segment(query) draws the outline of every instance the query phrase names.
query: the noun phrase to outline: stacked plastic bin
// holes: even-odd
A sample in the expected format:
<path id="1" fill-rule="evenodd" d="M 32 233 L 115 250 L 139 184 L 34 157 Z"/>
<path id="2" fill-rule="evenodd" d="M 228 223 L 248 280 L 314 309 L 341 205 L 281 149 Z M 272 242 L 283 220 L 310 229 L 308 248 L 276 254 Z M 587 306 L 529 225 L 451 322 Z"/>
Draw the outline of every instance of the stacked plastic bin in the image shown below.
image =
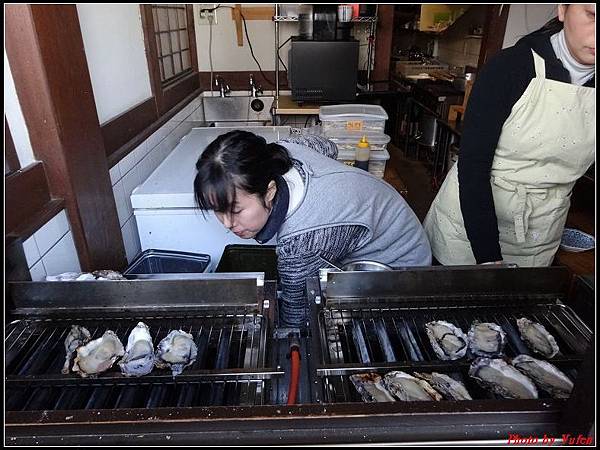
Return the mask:
<path id="1" fill-rule="evenodd" d="M 369 172 L 378 177 L 383 178 L 386 164 L 390 156 L 386 148 L 391 138 L 384 133 L 385 125 L 388 116 L 384 109 L 378 105 L 350 104 L 333 105 L 321 106 L 319 116 L 321 123 L 323 135 L 338 145 L 338 160 L 350 165 L 354 165 L 356 147 L 362 136 L 366 136 L 370 146 Z"/>

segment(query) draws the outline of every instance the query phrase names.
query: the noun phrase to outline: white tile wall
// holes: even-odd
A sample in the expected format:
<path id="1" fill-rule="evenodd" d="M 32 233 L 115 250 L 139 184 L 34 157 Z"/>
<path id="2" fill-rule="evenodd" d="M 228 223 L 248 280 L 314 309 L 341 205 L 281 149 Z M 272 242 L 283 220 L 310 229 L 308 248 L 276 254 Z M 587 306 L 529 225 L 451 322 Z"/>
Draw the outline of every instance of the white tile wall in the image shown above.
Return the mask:
<path id="1" fill-rule="evenodd" d="M 23 243 L 24 250 L 27 262 L 33 281 L 43 281 L 47 275 L 56 275 L 60 273 L 72 271 L 76 272 L 81 270 L 77 254 L 65 209 L 60 212 Z"/>
<path id="2" fill-rule="evenodd" d="M 133 190 L 147 179 L 150 175 L 171 152 L 185 135 L 193 128 L 195 121 L 200 121 L 204 119 L 201 95 L 193 100 L 184 108 L 111 169 L 110 174 L 113 191 L 128 261 L 130 263 L 141 249 L 136 223 L 131 205 L 130 197 Z"/>

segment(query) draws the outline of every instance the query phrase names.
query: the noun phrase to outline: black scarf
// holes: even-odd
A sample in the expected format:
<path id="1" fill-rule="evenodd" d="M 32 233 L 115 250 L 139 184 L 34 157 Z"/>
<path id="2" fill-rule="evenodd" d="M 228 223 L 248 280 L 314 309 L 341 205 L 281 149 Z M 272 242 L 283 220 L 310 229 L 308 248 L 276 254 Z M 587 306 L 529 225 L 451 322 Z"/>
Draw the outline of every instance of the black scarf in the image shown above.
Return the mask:
<path id="1" fill-rule="evenodd" d="M 277 190 L 273 202 L 271 213 L 264 227 L 257 234 L 254 239 L 260 244 L 263 244 L 273 238 L 280 228 L 287 214 L 289 203 L 289 189 L 285 180 L 281 176 L 277 176 L 275 179 Z"/>

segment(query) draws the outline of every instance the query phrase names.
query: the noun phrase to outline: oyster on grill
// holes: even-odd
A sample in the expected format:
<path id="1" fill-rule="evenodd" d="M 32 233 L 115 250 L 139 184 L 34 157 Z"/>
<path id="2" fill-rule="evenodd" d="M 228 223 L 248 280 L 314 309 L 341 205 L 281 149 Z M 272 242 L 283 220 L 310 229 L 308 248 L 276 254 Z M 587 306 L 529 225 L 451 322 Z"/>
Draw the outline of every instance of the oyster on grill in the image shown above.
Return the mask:
<path id="1" fill-rule="evenodd" d="M 431 343 L 433 349 L 439 358 L 443 360 L 455 360 L 463 357 L 466 353 L 468 346 L 468 341 L 467 337 L 462 330 L 451 323 L 444 321 L 433 321 L 426 324 L 425 325 L 427 335 Z"/>
<path id="2" fill-rule="evenodd" d="M 502 355 L 506 341 L 506 334 L 499 325 L 493 323 L 483 322 L 474 322 L 471 327 L 468 333 L 469 348 L 474 355 L 488 357 L 498 357 Z"/>
<path id="3" fill-rule="evenodd" d="M 559 351 L 558 345 L 554 337 L 548 332 L 544 326 L 539 323 L 530 320 L 526 318 L 521 318 L 517 320 L 517 324 L 521 337 L 531 350 L 548 358 L 554 357 Z"/>
<path id="4" fill-rule="evenodd" d="M 156 350 L 155 357 L 155 366 L 159 368 L 170 368 L 174 377 L 182 373 L 183 369 L 195 362 L 197 355 L 197 348 L 192 335 L 181 330 L 172 330 L 165 338 L 160 341 Z"/>
<path id="5" fill-rule="evenodd" d="M 63 374 L 68 374 L 71 360 L 73 354 L 76 350 L 79 347 L 86 344 L 91 339 L 91 335 L 89 331 L 85 328 L 79 325 L 72 325 L 71 329 L 66 338 L 64 344 L 66 354 L 65 361 L 62 371 Z"/>
<path id="6" fill-rule="evenodd" d="M 354 386 L 365 402 L 391 402 L 396 400 L 387 390 L 383 384 L 383 381 L 381 376 L 375 373 L 365 373 L 363 374 L 354 374 L 349 377 Z"/>
<path id="7" fill-rule="evenodd" d="M 574 386 L 572 381 L 561 371 L 555 366 L 547 361 L 539 360 L 528 355 L 519 355 L 511 361 L 512 365 L 520 371 L 531 378 L 538 387 L 551 394 L 553 398 L 564 399 L 569 397 Z"/>
<path id="8" fill-rule="evenodd" d="M 428 382 L 422 379 L 416 378 L 404 372 L 398 371 L 392 371 L 385 375 L 383 382 L 387 390 L 400 400 L 405 401 L 440 401 L 442 397 Z"/>
<path id="9" fill-rule="evenodd" d="M 124 354 L 124 348 L 117 335 L 113 331 L 107 330 L 102 337 L 89 342 L 87 345 L 77 348 L 77 355 L 72 370 L 79 373 L 82 377 L 93 376 L 110 368 L 116 360 Z"/>
<path id="10" fill-rule="evenodd" d="M 482 358 L 474 359 L 469 370 L 469 375 L 473 378 L 477 380 L 479 384 L 495 393 L 507 398 L 524 399 L 534 399 L 538 398 L 538 392 L 532 380 L 513 367 L 501 359 Z"/>
<path id="11" fill-rule="evenodd" d="M 473 400 L 463 383 L 460 382 L 445 374 L 434 372 L 430 374 L 424 373 L 419 373 L 415 372 L 415 376 L 428 382 L 433 388 L 444 396 L 447 400 Z"/>
<path id="12" fill-rule="evenodd" d="M 124 376 L 140 376 L 145 375 L 151 372 L 154 366 L 155 355 L 151 336 L 149 332 L 149 327 L 142 322 L 139 322 L 129 335 L 125 354 L 118 364 Z"/>
<path id="13" fill-rule="evenodd" d="M 98 280 L 126 280 L 127 278 L 125 277 L 119 272 L 111 270 L 97 270 L 92 272 L 92 275 Z"/>

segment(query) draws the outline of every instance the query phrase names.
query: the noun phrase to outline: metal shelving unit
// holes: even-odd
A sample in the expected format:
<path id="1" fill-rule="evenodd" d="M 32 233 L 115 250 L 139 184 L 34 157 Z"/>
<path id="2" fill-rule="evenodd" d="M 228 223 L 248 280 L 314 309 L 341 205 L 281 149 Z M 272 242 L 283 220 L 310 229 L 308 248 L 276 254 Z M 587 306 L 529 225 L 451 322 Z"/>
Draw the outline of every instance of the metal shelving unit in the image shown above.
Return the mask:
<path id="1" fill-rule="evenodd" d="M 276 86 L 275 95 L 275 106 L 278 107 L 279 93 L 279 23 L 284 22 L 297 22 L 300 20 L 296 17 L 283 16 L 279 15 L 280 9 L 280 5 L 275 3 L 275 14 L 272 19 L 275 24 L 275 82 Z M 377 16 L 378 6 L 374 17 L 357 17 L 352 19 L 352 23 L 366 23 L 370 24 L 370 34 L 367 57 L 368 61 L 367 68 L 367 88 L 369 88 L 370 82 L 370 76 L 373 63 L 372 64 L 374 45 L 374 41 L 376 30 L 376 26 L 378 18 Z"/>

